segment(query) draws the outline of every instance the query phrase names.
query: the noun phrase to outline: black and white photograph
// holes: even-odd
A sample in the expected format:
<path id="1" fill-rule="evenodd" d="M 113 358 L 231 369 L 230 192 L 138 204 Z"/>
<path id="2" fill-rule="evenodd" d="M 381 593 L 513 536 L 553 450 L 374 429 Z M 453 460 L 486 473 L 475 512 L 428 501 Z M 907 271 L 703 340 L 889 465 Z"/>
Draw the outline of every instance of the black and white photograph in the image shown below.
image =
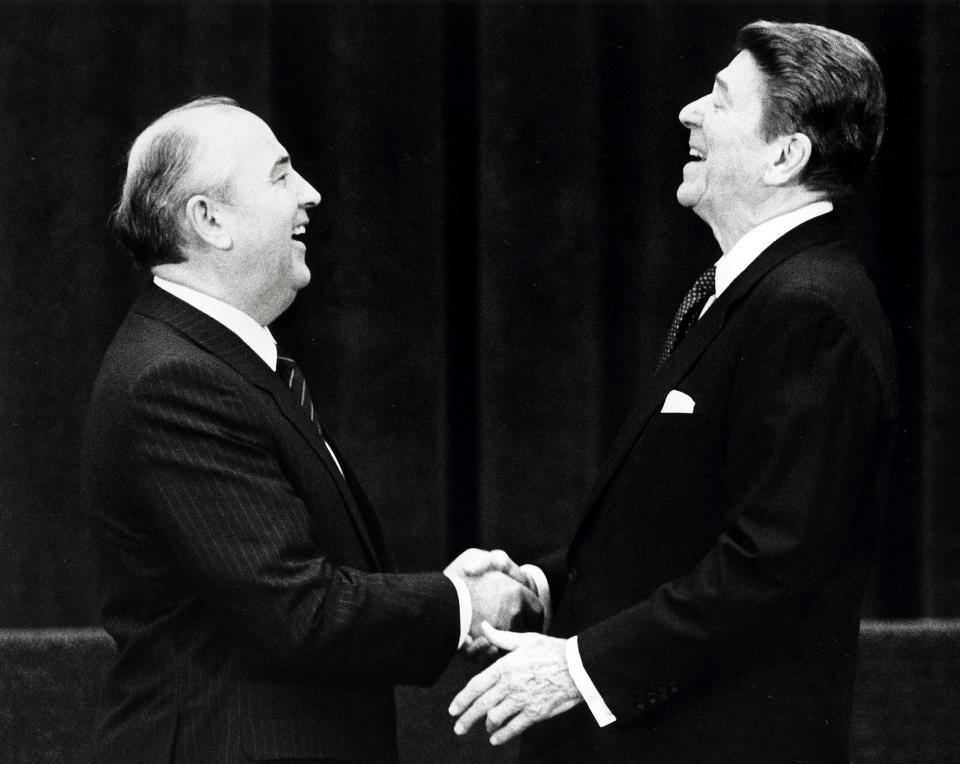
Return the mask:
<path id="1" fill-rule="evenodd" d="M 778 764 L 946 764 L 960 760 L 960 2 L 933 0 L 0 0 L 0 761 L 12 764 L 238 764 L 263 761 L 386 764 Z"/>

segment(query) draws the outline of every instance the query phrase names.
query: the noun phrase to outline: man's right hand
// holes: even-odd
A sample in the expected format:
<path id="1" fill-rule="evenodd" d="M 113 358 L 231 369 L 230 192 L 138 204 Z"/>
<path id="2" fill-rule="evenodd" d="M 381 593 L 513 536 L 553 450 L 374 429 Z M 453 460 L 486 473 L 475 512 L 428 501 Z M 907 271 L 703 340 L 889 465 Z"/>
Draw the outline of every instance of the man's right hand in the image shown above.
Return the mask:
<path id="1" fill-rule="evenodd" d="M 543 621 L 543 609 L 536 593 L 528 585 L 519 583 L 516 579 L 497 569 L 488 569 L 480 574 L 461 574 L 470 592 L 473 614 L 469 633 L 472 638 L 483 637 L 480 625 L 484 621 L 501 630 L 518 631 L 540 631 Z"/>
<path id="2" fill-rule="evenodd" d="M 535 590 L 535 585 L 505 551 L 500 549 L 486 550 L 471 547 L 463 552 L 447 566 L 444 572 L 465 578 L 472 575 L 479 575 L 491 570 L 496 570 L 506 574 L 520 583 Z"/>
<path id="3" fill-rule="evenodd" d="M 539 599 L 536 584 L 503 550 L 485 550 L 472 548 L 464 551 L 448 565 L 444 572 L 459 577 L 467 587 L 472 601 L 472 618 L 466 643 L 462 649 L 466 655 L 494 654 L 498 652 L 480 632 L 480 624 L 485 618 L 492 624 L 491 618 L 510 622 L 504 629 L 541 631 L 544 617 L 543 605 Z M 517 586 L 504 578 L 509 577 Z M 485 575 L 490 577 L 484 582 Z"/>

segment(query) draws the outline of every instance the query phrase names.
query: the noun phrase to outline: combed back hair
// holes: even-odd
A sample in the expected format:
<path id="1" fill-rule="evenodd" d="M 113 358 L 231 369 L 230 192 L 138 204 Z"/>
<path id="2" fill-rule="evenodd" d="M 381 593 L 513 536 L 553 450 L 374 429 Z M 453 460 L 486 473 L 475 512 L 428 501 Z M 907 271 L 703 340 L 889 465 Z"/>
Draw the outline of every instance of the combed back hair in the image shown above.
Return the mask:
<path id="1" fill-rule="evenodd" d="M 849 195 L 862 181 L 879 148 L 884 130 L 886 97 L 882 75 L 877 62 L 863 43 L 848 35 L 814 24 L 758 21 L 741 28 L 736 39 L 735 50 L 750 52 L 763 75 L 766 87 L 761 128 L 767 140 L 797 132 L 805 134 L 812 143 L 812 154 L 800 180 L 807 189 L 824 192 L 829 199 Z"/>
<path id="2" fill-rule="evenodd" d="M 128 155 L 128 164 L 120 200 L 109 219 L 113 231 L 130 252 L 138 265 L 145 269 L 164 263 L 177 263 L 185 260 L 182 250 L 184 212 L 189 198 L 199 192 L 226 197 L 229 193 L 229 168 L 215 166 L 204 154 L 202 140 L 183 117 L 193 110 L 204 107 L 239 108 L 235 100 L 224 97 L 202 97 L 167 112 L 148 127 L 134 142 Z"/>

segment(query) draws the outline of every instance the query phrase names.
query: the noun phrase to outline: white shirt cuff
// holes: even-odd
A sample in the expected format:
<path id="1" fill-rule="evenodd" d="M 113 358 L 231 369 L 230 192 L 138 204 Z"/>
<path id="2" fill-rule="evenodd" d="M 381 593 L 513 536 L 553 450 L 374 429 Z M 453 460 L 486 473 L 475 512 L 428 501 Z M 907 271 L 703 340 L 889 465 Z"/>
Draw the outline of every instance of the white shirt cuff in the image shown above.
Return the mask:
<path id="1" fill-rule="evenodd" d="M 466 641 L 472 621 L 472 603 L 469 591 L 467 585 L 459 576 L 446 572 L 444 573 L 454 585 L 457 592 L 459 602 L 460 622 L 460 636 L 458 644 L 458 650 L 462 647 Z"/>
<path id="2" fill-rule="evenodd" d="M 599 727 L 603 727 L 615 722 L 616 718 L 607 706 L 584 668 L 579 652 L 578 643 L 578 637 L 574 636 L 566 641 L 565 648 L 565 654 L 568 670 L 576 686 L 594 717 Z"/>
<path id="3" fill-rule="evenodd" d="M 549 629 L 552 617 L 552 599 L 548 580 L 542 569 L 535 565 L 531 564 L 525 564 L 520 566 L 520 570 L 528 575 L 535 585 L 537 595 L 543 609 L 543 634 L 549 633 Z"/>

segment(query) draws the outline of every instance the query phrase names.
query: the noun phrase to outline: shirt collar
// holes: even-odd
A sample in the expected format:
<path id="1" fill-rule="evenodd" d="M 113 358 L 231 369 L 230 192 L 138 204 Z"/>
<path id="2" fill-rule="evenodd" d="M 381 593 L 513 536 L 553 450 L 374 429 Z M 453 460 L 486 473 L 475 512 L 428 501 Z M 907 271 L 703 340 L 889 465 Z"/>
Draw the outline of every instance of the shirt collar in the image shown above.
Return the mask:
<path id="1" fill-rule="evenodd" d="M 186 286 L 175 283 L 158 276 L 154 276 L 154 283 L 160 288 L 187 303 L 224 326 L 235 334 L 247 345 L 275 372 L 277 364 L 277 354 L 276 341 L 268 328 L 261 325 L 244 312 L 227 303 Z"/>
<path id="2" fill-rule="evenodd" d="M 834 205 L 828 201 L 818 201 L 766 221 L 757 226 L 744 235 L 733 247 L 716 262 L 715 293 L 717 297 L 765 250 L 775 241 L 797 226 L 813 218 L 831 212 Z"/>

